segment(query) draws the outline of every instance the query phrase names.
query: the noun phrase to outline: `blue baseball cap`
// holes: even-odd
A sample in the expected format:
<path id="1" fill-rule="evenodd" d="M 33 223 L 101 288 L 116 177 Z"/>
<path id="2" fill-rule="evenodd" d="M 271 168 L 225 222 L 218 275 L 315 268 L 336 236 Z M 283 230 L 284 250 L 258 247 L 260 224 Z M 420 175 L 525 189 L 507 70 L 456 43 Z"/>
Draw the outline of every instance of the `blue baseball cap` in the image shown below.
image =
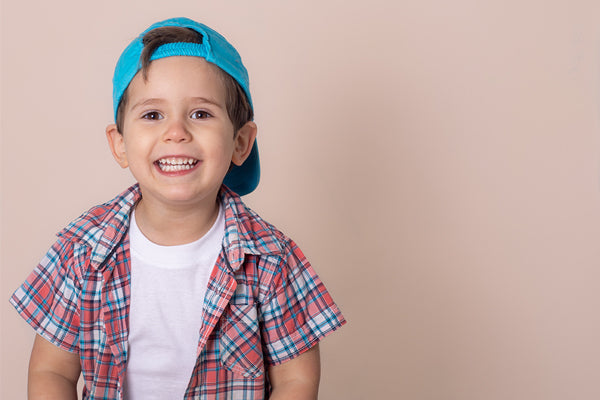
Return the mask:
<path id="1" fill-rule="evenodd" d="M 140 58 L 144 47 L 143 40 L 144 35 L 154 29 L 169 26 L 174 26 L 193 29 L 203 36 L 202 43 L 169 43 L 159 46 L 153 53 L 150 59 L 154 60 L 172 56 L 193 56 L 200 57 L 217 66 L 234 78 L 243 90 L 251 107 L 253 108 L 249 85 L 248 74 L 236 49 L 219 33 L 204 25 L 187 18 L 172 18 L 153 24 L 132 41 L 122 53 L 117 63 L 113 78 L 113 100 L 114 116 L 116 121 L 118 108 L 122 97 L 134 76 L 140 71 L 142 65 Z M 231 169 L 227 174 L 223 183 L 240 196 L 250 193 L 257 187 L 260 179 L 260 165 L 257 144 L 255 139 L 250 155 L 241 166 L 233 165 Z"/>

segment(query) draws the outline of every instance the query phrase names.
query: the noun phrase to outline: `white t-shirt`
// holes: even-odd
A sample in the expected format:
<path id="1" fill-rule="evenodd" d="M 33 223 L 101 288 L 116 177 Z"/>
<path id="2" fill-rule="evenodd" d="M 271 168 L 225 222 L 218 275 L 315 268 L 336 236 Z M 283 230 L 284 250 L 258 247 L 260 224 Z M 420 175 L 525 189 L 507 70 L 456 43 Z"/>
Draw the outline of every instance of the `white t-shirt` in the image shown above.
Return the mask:
<path id="1" fill-rule="evenodd" d="M 211 229 L 200 239 L 192 243 L 175 246 L 160 246 L 147 239 L 139 229 L 133 212 L 129 231 L 131 260 L 131 301 L 129 319 L 129 351 L 124 388 L 125 400 L 171 399 L 183 399 L 196 361 L 199 334 L 202 318 L 202 306 L 209 278 L 221 250 L 225 223 L 223 210 L 221 206 L 217 219 Z"/>

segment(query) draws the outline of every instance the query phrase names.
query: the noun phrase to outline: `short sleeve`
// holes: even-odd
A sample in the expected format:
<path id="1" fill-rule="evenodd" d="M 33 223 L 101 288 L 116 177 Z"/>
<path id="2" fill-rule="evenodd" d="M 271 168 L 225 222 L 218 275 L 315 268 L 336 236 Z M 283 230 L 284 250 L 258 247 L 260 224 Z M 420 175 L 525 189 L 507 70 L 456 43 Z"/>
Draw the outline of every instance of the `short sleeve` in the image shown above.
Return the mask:
<path id="1" fill-rule="evenodd" d="M 47 340 L 64 350 L 72 352 L 78 352 L 79 327 L 80 323 L 79 302 L 80 286 L 77 277 L 72 268 L 73 244 L 63 238 L 59 239 L 46 254 L 40 263 L 21 286 L 12 295 L 10 302 L 21 316 L 36 332 Z"/>
<path id="2" fill-rule="evenodd" d="M 277 365 L 299 355 L 312 347 L 320 340 L 340 327 L 346 322 L 338 307 L 304 255 L 294 242 L 289 241 L 286 256 L 281 260 L 280 267 L 273 279 L 270 294 L 261 306 L 262 318 L 262 333 L 267 364 Z"/>

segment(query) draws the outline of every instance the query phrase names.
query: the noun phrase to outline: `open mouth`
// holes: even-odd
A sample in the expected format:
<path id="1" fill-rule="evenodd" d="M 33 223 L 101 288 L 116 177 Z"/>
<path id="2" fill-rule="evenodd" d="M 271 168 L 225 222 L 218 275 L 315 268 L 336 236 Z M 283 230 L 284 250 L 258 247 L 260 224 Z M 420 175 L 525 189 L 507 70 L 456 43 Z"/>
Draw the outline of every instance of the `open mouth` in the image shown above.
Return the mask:
<path id="1" fill-rule="evenodd" d="M 166 172 L 175 172 L 189 170 L 195 167 L 199 161 L 199 160 L 193 158 L 183 157 L 167 157 L 157 160 L 155 163 L 161 171 Z"/>

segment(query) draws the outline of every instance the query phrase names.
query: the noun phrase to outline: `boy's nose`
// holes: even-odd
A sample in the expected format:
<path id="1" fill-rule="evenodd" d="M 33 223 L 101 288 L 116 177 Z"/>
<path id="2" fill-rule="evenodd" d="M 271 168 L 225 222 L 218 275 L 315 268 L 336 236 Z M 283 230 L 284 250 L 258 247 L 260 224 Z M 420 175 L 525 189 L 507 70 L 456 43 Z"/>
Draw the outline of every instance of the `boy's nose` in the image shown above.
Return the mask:
<path id="1" fill-rule="evenodd" d="M 172 121 L 172 123 L 168 125 L 168 129 L 165 133 L 165 137 L 164 137 L 166 141 L 180 142 L 187 141 L 191 139 L 191 135 L 187 128 L 183 122 L 184 121 L 175 120 L 177 121 Z"/>

